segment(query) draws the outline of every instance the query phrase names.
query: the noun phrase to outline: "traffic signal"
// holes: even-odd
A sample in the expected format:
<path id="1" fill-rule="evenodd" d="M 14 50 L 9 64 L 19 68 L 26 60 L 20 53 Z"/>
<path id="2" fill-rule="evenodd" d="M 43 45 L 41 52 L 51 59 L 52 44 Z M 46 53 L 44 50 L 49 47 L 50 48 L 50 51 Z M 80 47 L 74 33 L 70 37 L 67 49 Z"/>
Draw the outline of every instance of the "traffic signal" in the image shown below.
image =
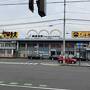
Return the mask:
<path id="1" fill-rule="evenodd" d="M 29 0 L 29 8 L 33 13 L 34 11 L 34 0 Z"/>
<path id="2" fill-rule="evenodd" d="M 45 0 L 38 0 L 36 1 L 38 9 L 38 14 L 42 17 L 46 16 L 46 14 L 45 7 L 46 9 L 45 4 Z"/>

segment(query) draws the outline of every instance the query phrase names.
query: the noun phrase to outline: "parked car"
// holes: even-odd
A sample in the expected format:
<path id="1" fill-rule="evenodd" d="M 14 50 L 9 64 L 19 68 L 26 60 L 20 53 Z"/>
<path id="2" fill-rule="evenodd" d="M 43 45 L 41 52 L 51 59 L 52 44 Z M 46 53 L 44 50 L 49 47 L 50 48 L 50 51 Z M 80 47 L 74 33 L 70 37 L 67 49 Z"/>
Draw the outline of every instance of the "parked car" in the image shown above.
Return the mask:
<path id="1" fill-rule="evenodd" d="M 77 59 L 71 58 L 69 57 L 65 58 L 67 57 L 63 58 L 63 56 L 59 56 L 58 55 L 57 60 L 59 63 L 63 63 L 65 60 L 65 63 L 70 64 L 75 64 L 77 61 Z"/>

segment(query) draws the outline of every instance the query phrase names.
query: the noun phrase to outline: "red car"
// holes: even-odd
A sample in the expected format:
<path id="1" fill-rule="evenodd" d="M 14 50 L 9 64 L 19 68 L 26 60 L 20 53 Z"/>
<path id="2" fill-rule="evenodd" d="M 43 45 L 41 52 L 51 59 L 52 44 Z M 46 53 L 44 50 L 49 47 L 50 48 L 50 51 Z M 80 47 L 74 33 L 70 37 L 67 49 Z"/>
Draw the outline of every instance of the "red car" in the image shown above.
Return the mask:
<path id="1" fill-rule="evenodd" d="M 69 57 L 64 59 L 63 56 L 58 56 L 57 59 L 59 63 L 63 63 L 65 60 L 65 63 L 70 64 L 75 64 L 77 61 L 78 60 L 73 58 L 69 58 Z"/>

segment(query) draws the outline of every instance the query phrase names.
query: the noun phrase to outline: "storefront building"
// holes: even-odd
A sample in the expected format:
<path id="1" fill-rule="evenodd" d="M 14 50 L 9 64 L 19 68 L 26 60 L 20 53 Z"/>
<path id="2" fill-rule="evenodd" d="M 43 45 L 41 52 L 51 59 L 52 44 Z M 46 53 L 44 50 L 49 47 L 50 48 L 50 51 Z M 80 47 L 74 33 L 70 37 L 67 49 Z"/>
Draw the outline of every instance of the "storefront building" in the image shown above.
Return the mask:
<path id="1" fill-rule="evenodd" d="M 63 54 L 63 42 L 62 38 L 61 40 L 39 40 L 41 39 L 35 40 L 37 39 L 32 40 L 24 39 L 25 40 L 20 40 L 16 41 L 18 42 L 18 53 L 20 57 L 28 57 L 28 55 L 32 55 L 33 56 L 38 55 L 36 54 L 42 55 L 46 57 L 46 56 L 49 57 L 53 55 L 59 55 Z M 89 48 L 90 40 L 86 39 L 88 40 L 82 39 L 84 40 L 78 39 L 68 39 L 70 40 L 66 40 L 66 45 L 64 46 L 66 46 L 65 50 L 66 52 L 66 56 L 70 56 L 70 55 L 74 56 L 78 56 L 78 58 L 80 53 L 82 57 L 84 53 L 85 55 L 88 51 L 89 54 Z"/>
<path id="2" fill-rule="evenodd" d="M 15 57 L 22 58 L 28 58 L 28 56 L 36 57 L 40 56 L 42 58 L 48 58 L 52 56 L 55 56 L 63 54 L 63 39 L 59 36 L 54 36 L 56 35 L 52 36 L 36 35 L 32 35 L 32 36 L 28 38 L 22 39 L 17 38 L 18 36 L 17 37 L 17 32 L 13 33 L 9 32 L 10 33 L 4 32 L 3 32 L 5 37 L 8 37 L 6 38 L 1 38 L 0 41 L 0 57 L 4 57 L 17 58 Z M 76 38 L 77 37 L 78 37 L 74 31 L 75 38 L 74 38 L 70 39 L 66 39 L 65 42 L 66 42 L 65 47 L 65 56 L 67 57 L 72 56 L 85 57 L 86 59 L 90 59 L 90 39 L 88 38 Z M 16 38 L 11 38 L 11 37 L 15 37 Z M 79 34 L 81 35 L 80 32 Z"/>
<path id="3" fill-rule="evenodd" d="M 45 40 L 41 39 L 30 39 L 32 40 L 28 39 L 1 39 L 0 42 L 0 57 L 21 57 L 26 58 L 29 56 L 27 55 L 32 55 L 34 56 L 38 54 L 41 55 L 49 57 L 53 55 L 59 55 L 63 53 L 63 41 L 62 39 L 58 40 L 54 40 L 46 39 L 48 40 L 43 39 Z M 83 39 L 68 39 L 70 40 L 66 40 L 66 45 L 64 46 L 66 46 L 65 50 L 66 52 L 66 56 L 72 55 L 75 56 L 79 54 L 79 52 L 85 52 L 87 51 L 89 53 L 90 40 L 88 38 L 87 40 L 85 39 L 81 40 Z"/>

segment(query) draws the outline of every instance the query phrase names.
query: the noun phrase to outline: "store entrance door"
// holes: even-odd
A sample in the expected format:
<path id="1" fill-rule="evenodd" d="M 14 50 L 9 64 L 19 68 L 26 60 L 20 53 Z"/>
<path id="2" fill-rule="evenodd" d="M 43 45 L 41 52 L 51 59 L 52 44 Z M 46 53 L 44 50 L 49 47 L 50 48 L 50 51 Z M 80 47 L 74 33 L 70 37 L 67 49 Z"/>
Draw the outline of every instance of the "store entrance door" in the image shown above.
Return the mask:
<path id="1" fill-rule="evenodd" d="M 56 49 L 51 49 L 51 56 L 56 55 L 57 54 Z"/>

